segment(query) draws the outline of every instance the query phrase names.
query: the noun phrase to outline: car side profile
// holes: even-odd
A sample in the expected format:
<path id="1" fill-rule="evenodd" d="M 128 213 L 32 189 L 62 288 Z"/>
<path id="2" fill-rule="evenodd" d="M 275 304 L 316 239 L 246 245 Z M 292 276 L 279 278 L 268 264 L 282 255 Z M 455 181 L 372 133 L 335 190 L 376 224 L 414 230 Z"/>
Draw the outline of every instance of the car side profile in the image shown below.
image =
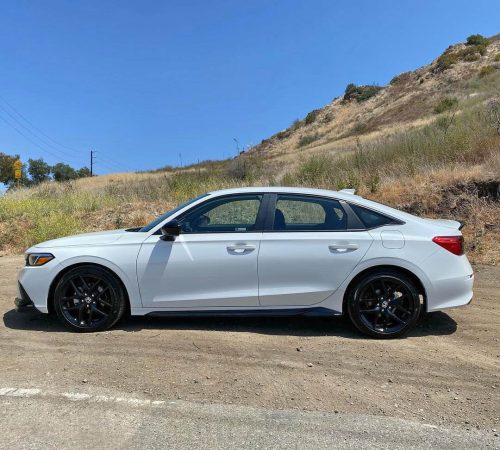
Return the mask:
<path id="1" fill-rule="evenodd" d="M 463 251 L 462 225 L 455 221 L 420 218 L 358 196 L 351 190 L 335 191 L 301 188 L 256 187 L 232 189 L 207 193 L 178 206 L 144 227 L 77 235 L 37 244 L 26 251 L 26 265 L 19 274 L 17 308 L 33 306 L 43 313 L 56 314 L 64 325 L 75 331 L 97 331 L 110 328 L 128 312 L 132 315 L 188 316 L 201 315 L 347 315 L 361 332 L 376 338 L 393 338 L 407 333 L 416 323 L 421 313 L 466 305 L 472 300 L 473 271 Z"/>

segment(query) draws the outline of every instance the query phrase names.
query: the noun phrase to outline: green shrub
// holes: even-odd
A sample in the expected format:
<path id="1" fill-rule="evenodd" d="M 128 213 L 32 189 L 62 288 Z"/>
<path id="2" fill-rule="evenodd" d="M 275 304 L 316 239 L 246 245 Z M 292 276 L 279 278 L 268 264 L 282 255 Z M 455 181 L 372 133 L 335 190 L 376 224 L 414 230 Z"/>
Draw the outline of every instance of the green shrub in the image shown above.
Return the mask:
<path id="1" fill-rule="evenodd" d="M 413 77 L 413 76 L 412 72 L 404 72 L 392 78 L 390 82 L 391 85 L 404 84 L 410 81 Z"/>
<path id="2" fill-rule="evenodd" d="M 495 68 L 494 67 L 490 65 L 486 65 L 481 68 L 479 72 L 479 77 L 481 77 L 481 78 L 491 74 L 495 72 Z"/>
<path id="3" fill-rule="evenodd" d="M 495 55 L 494 60 L 496 62 L 500 62 L 500 53 L 499 53 Z"/>
<path id="4" fill-rule="evenodd" d="M 471 35 L 467 37 L 467 39 L 466 44 L 470 46 L 470 45 L 479 46 L 486 46 L 489 44 L 489 40 L 483 36 L 479 34 L 474 34 L 476 35 Z"/>
<path id="5" fill-rule="evenodd" d="M 356 100 L 359 102 L 363 102 L 376 95 L 383 87 L 376 85 L 368 85 L 358 86 L 352 83 L 347 85 L 343 99 L 345 103 L 346 102 L 352 100 Z"/>
<path id="6" fill-rule="evenodd" d="M 329 112 L 325 114 L 322 120 L 323 123 L 327 123 L 331 121 L 335 118 L 334 114 L 331 112 Z"/>
<path id="7" fill-rule="evenodd" d="M 455 107 L 458 103 L 458 100 L 454 97 L 443 97 L 438 103 L 435 107 L 434 109 L 434 113 L 439 114 L 450 110 Z"/>
<path id="8" fill-rule="evenodd" d="M 463 49 L 457 53 L 458 58 L 464 61 L 470 62 L 474 61 L 479 60 L 482 54 L 480 49 L 476 46 L 471 46 L 464 49 Z"/>
<path id="9" fill-rule="evenodd" d="M 291 131 L 292 130 L 289 129 L 285 130 L 278 132 L 275 136 L 277 139 L 282 140 L 290 136 L 291 135 Z"/>
<path id="10" fill-rule="evenodd" d="M 320 110 L 314 110 L 310 112 L 309 112 L 306 117 L 305 120 L 305 124 L 307 125 L 311 124 L 316 121 L 317 118 L 319 114 Z"/>
<path id="11" fill-rule="evenodd" d="M 445 52 L 437 59 L 436 66 L 436 71 L 441 72 L 446 70 L 450 68 L 455 64 L 458 62 L 458 57 L 457 53 Z"/>
<path id="12" fill-rule="evenodd" d="M 306 146 L 317 140 L 321 137 L 321 135 L 317 133 L 314 134 L 301 136 L 298 142 L 297 146 L 298 148 Z"/>

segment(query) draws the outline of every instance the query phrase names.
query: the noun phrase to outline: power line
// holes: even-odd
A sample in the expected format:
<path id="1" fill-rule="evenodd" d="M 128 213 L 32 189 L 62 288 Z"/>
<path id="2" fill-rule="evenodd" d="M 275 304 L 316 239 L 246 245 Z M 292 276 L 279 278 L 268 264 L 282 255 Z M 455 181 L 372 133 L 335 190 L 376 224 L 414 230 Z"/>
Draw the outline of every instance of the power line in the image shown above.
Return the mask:
<path id="1" fill-rule="evenodd" d="M 22 114 L 10 103 L 2 96 L 0 96 L 0 100 L 1 100 L 20 117 L 34 129 L 58 146 L 79 154 L 82 152 L 62 144 L 57 141 L 44 132 L 38 127 L 36 126 L 28 119 Z M 12 118 L 12 116 L 6 109 L 2 107 L 2 109 L 8 113 Z M 61 150 L 57 150 L 64 153 L 68 156 L 67 152 L 62 152 Z M 31 131 L 32 134 L 36 134 L 34 133 Z"/>
<path id="2" fill-rule="evenodd" d="M 51 153 L 54 156 L 61 159 L 64 158 L 68 158 L 76 160 L 76 158 L 61 151 L 45 141 L 45 140 L 41 138 L 34 133 L 21 122 L 17 119 L 7 110 L 0 104 L 0 109 L 6 112 L 9 116 L 17 125 L 21 127 L 29 133 L 35 138 L 39 140 L 44 146 L 52 149 L 52 151 L 57 152 L 57 154 Z M 16 127 L 9 122 L 3 117 L 5 122 L 25 137 L 29 138 L 23 133 Z M 35 143 L 38 147 L 45 151 L 50 152 L 42 147 L 37 143 Z M 35 142 L 31 139 L 28 139 L 33 143 Z"/>
<path id="3" fill-rule="evenodd" d="M 40 149 L 45 152 L 58 159 L 67 162 L 66 158 L 80 162 L 84 157 L 82 151 L 73 148 L 60 143 L 36 126 L 3 97 L 0 94 L 0 100 L 4 102 L 8 107 L 31 127 L 34 131 L 28 127 L 16 117 L 6 108 L 0 104 L 0 109 L 6 113 L 17 125 L 21 127 L 32 136 L 28 136 L 4 117 L 0 115 L 0 118 L 9 126 Z M 117 170 L 135 171 L 127 166 L 110 158 L 99 155 L 99 159 L 109 162 L 105 165 L 112 170 L 119 169 Z M 97 159 L 96 155 L 96 151 L 91 151 L 91 172 L 93 172 L 94 161 Z M 48 140 L 59 146 L 76 154 L 71 154 L 56 147 L 46 140 Z M 49 147 L 51 150 L 46 149 L 32 139 L 32 137 L 42 143 L 45 147 Z M 46 139 L 42 138 L 40 135 L 44 136 Z"/>
<path id="4" fill-rule="evenodd" d="M 55 154 L 39 145 L 39 144 L 25 134 L 15 126 L 9 122 L 4 117 L 0 115 L 0 119 L 1 119 L 9 126 L 33 144 L 39 148 L 43 151 L 49 154 L 57 159 L 62 161 L 68 163 L 68 161 Z"/>
<path id="5" fill-rule="evenodd" d="M 126 170 L 127 171 L 133 171 L 135 170 L 129 167 L 129 166 L 122 163 L 116 161 L 112 159 L 108 156 L 103 156 L 102 153 L 99 153 L 98 157 L 103 160 L 106 161 L 111 164 L 122 168 Z"/>

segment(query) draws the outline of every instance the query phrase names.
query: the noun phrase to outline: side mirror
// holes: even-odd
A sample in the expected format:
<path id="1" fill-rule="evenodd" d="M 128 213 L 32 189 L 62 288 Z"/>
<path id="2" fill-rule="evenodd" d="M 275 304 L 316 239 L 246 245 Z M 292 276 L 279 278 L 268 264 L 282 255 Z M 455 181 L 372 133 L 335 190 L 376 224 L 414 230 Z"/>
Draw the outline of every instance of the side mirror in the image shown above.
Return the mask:
<path id="1" fill-rule="evenodd" d="M 161 229 L 162 236 L 159 238 L 165 241 L 175 241 L 176 236 L 179 236 L 180 232 L 180 226 L 177 220 L 172 220 L 164 225 Z"/>

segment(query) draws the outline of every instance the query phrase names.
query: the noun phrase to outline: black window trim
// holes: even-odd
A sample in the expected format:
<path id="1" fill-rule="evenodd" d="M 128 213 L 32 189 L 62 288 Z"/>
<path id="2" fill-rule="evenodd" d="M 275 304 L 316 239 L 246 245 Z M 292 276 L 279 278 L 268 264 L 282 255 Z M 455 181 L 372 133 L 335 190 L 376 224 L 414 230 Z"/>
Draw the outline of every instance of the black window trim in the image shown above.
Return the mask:
<path id="1" fill-rule="evenodd" d="M 262 192 L 251 192 L 245 193 L 239 193 L 227 194 L 219 196 L 211 196 L 204 201 L 193 206 L 173 219 L 181 221 L 186 215 L 188 215 L 197 209 L 205 206 L 209 203 L 219 201 L 226 198 L 253 197 L 262 197 L 258 212 L 257 213 L 256 221 L 254 229 L 250 231 L 220 231 L 198 232 L 189 232 L 181 231 L 181 235 L 196 235 L 219 234 L 251 233 L 260 233 L 263 231 L 263 227 L 266 216 L 265 215 L 267 210 L 266 199 L 266 194 Z M 153 234 L 156 235 L 161 235 L 161 227 Z"/>
<path id="2" fill-rule="evenodd" d="M 405 222 L 367 206 L 333 197 L 311 194 L 291 192 L 277 192 L 275 193 L 269 193 L 264 196 L 269 198 L 266 207 L 266 214 L 263 232 L 268 233 L 300 233 L 323 232 L 321 233 L 366 231 L 389 225 L 403 225 Z M 302 197 L 308 197 L 320 199 L 333 200 L 338 201 L 347 216 L 347 224 L 346 229 L 338 230 L 274 230 L 273 228 L 278 195 Z M 391 220 L 391 223 L 380 225 L 373 227 L 367 227 L 351 207 L 349 203 L 353 203 L 357 206 L 370 210 Z"/>

